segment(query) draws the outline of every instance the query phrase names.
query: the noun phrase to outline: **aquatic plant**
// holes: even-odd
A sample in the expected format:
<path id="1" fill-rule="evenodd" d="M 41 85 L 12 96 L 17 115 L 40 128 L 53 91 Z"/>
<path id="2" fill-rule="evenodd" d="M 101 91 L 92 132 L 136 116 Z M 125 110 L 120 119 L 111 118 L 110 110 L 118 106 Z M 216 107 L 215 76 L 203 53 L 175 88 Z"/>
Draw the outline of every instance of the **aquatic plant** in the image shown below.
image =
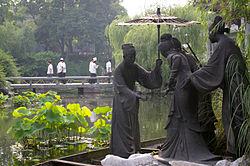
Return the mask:
<path id="1" fill-rule="evenodd" d="M 52 147 L 54 148 L 56 144 L 60 144 L 64 143 L 68 144 L 77 143 L 82 140 L 83 136 L 87 136 L 89 134 L 94 134 L 96 146 L 103 145 L 103 142 L 107 143 L 109 139 L 111 130 L 111 125 L 105 122 L 111 119 L 111 115 L 104 115 L 110 112 L 112 108 L 106 107 L 98 107 L 93 110 L 96 114 L 100 114 L 101 118 L 96 121 L 92 127 L 89 127 L 88 121 L 92 114 L 90 110 L 86 106 L 80 107 L 80 104 L 68 104 L 66 108 L 56 104 L 60 101 L 60 96 L 55 93 L 50 91 L 50 92 L 43 94 L 37 94 L 30 92 L 25 93 L 25 97 L 20 95 L 15 100 L 22 101 L 18 103 L 22 106 L 15 109 L 12 114 L 14 117 L 19 119 L 8 131 L 8 133 L 12 132 L 14 138 L 18 140 L 22 145 L 25 150 L 31 148 L 35 150 L 40 150 L 44 147 Z"/>
<path id="2" fill-rule="evenodd" d="M 234 129 L 232 124 L 241 124 L 238 135 L 239 136 L 235 138 L 236 140 L 237 157 L 239 157 L 245 154 L 249 154 L 250 150 L 250 131 L 249 133 L 250 125 L 250 92 L 249 88 L 250 88 L 249 74 L 247 68 L 244 63 L 243 64 L 237 55 L 231 55 L 228 60 L 225 71 L 226 82 L 229 92 L 231 92 L 229 95 L 230 113 L 231 115 L 230 130 L 234 130 L 236 127 Z M 228 137 L 231 133 L 225 133 Z"/>
<path id="3" fill-rule="evenodd" d="M 4 95 L 3 93 L 0 93 L 0 109 L 3 105 L 3 104 L 7 102 L 9 98 L 8 95 Z"/>
<path id="4" fill-rule="evenodd" d="M 101 114 L 101 118 L 99 118 L 89 130 L 88 133 L 92 135 L 94 134 L 95 138 L 95 145 L 98 146 L 106 146 L 109 144 L 111 132 L 111 124 L 107 123 L 107 122 L 111 121 L 112 116 L 111 111 L 113 110 L 109 107 L 108 106 L 104 107 L 98 107 L 92 111 L 94 112 L 98 115 L 99 114 Z"/>
<path id="5" fill-rule="evenodd" d="M 216 137 L 214 142 L 213 140 L 213 146 L 212 144 L 213 150 L 213 152 L 216 154 L 221 154 L 225 153 L 226 143 L 225 145 L 226 141 L 225 136 L 224 129 L 222 121 L 222 106 L 223 94 L 221 89 L 216 89 L 212 94 L 212 105 L 217 121 L 216 123 L 215 121 L 215 126 L 216 128 L 215 133 Z"/>
<path id="6" fill-rule="evenodd" d="M 14 94 L 16 95 L 12 98 L 11 99 L 13 102 L 15 108 L 22 107 L 35 107 L 37 105 L 42 105 L 46 102 L 54 102 L 55 99 L 59 99 L 56 101 L 60 101 L 60 96 L 56 94 L 58 93 L 53 91 L 49 91 L 46 93 L 36 93 L 28 91 L 26 92 L 22 92 L 22 95 Z"/>

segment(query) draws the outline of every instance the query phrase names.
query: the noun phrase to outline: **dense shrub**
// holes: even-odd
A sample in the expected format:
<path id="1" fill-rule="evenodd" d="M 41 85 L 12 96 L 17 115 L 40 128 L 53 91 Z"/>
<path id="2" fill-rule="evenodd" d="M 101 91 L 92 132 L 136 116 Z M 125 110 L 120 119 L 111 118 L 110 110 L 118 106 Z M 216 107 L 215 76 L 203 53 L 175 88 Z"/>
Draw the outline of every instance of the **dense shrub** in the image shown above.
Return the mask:
<path id="1" fill-rule="evenodd" d="M 53 64 L 54 74 L 56 74 L 56 66 L 60 59 L 61 55 L 57 53 L 51 52 L 41 52 L 37 53 L 26 53 L 25 56 L 22 57 L 20 63 L 19 62 L 20 68 L 20 72 L 22 76 L 31 77 L 46 76 L 48 64 L 47 65 L 48 60 L 51 60 L 52 64 Z"/>
<path id="2" fill-rule="evenodd" d="M 11 57 L 13 56 L 11 56 L 0 49 L 0 64 L 3 68 L 3 72 L 4 72 L 6 77 L 18 76 L 19 74 L 18 75 L 18 70 L 16 66 L 16 64 L 13 58 Z"/>
<path id="3" fill-rule="evenodd" d="M 0 64 L 0 89 L 2 89 L 5 85 L 6 79 L 5 75 L 3 71 L 3 68 Z"/>

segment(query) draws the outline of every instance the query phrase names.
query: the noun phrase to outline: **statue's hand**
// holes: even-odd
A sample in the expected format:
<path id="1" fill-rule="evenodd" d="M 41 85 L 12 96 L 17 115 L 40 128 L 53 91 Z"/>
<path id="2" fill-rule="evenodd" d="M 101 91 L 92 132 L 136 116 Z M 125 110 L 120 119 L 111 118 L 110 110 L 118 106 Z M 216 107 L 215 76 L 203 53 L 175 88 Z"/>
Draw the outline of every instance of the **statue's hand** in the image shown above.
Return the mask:
<path id="1" fill-rule="evenodd" d="M 162 59 L 157 59 L 156 62 L 156 67 L 159 67 L 159 69 L 162 64 Z"/>
<path id="2" fill-rule="evenodd" d="M 163 96 L 163 97 L 167 95 L 169 93 L 170 89 L 168 88 L 167 88 L 164 93 Z"/>
<path id="3" fill-rule="evenodd" d="M 146 96 L 141 93 L 137 93 L 136 97 L 137 95 L 137 99 L 138 98 L 144 101 L 148 100 L 147 99 L 147 96 Z"/>
<path id="4" fill-rule="evenodd" d="M 147 101 L 147 96 L 143 95 L 140 95 L 140 99 L 143 101 Z"/>

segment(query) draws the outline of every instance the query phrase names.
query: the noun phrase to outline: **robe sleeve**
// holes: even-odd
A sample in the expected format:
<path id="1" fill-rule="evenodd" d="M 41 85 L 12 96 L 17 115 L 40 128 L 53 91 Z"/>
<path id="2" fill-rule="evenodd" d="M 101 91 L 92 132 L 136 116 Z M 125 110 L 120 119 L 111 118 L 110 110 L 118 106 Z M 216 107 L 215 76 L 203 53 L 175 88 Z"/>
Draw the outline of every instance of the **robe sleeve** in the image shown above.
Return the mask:
<path id="1" fill-rule="evenodd" d="M 137 105 L 138 100 L 137 98 L 137 94 L 135 92 L 128 88 L 122 75 L 122 73 L 119 67 L 116 68 L 114 75 L 114 86 L 115 96 L 117 99 L 117 101 L 121 103 L 122 107 L 123 110 L 131 112 L 135 112 Z M 117 103 L 112 103 L 115 104 Z"/>
<path id="2" fill-rule="evenodd" d="M 161 71 L 159 66 L 156 66 L 153 71 L 147 71 L 141 67 L 142 66 L 137 65 L 137 80 L 139 83 L 141 85 L 149 89 L 153 89 L 160 88 L 162 84 L 162 82 Z"/>
<path id="3" fill-rule="evenodd" d="M 220 86 L 222 86 L 223 81 L 224 79 L 225 59 L 226 53 L 227 53 L 225 48 L 219 45 L 211 56 L 208 62 L 205 66 L 193 73 L 190 77 L 191 82 L 198 91 L 203 92 L 208 92 L 214 90 Z"/>
<path id="4" fill-rule="evenodd" d="M 169 64 L 171 69 L 169 78 L 168 83 L 168 88 L 171 92 L 172 91 L 175 89 L 176 83 L 176 77 L 177 77 L 181 62 L 181 57 L 177 56 L 179 55 L 175 55 L 171 57 L 170 56 Z"/>

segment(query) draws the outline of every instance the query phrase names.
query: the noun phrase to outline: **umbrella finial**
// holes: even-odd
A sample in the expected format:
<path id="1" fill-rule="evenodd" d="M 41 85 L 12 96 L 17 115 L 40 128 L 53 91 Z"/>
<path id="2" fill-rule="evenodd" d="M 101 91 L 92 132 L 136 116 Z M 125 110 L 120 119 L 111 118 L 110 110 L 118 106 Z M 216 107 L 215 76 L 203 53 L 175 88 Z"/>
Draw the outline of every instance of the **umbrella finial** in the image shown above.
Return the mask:
<path id="1" fill-rule="evenodd" d="M 157 8 L 157 15 L 161 15 L 160 8 Z"/>

